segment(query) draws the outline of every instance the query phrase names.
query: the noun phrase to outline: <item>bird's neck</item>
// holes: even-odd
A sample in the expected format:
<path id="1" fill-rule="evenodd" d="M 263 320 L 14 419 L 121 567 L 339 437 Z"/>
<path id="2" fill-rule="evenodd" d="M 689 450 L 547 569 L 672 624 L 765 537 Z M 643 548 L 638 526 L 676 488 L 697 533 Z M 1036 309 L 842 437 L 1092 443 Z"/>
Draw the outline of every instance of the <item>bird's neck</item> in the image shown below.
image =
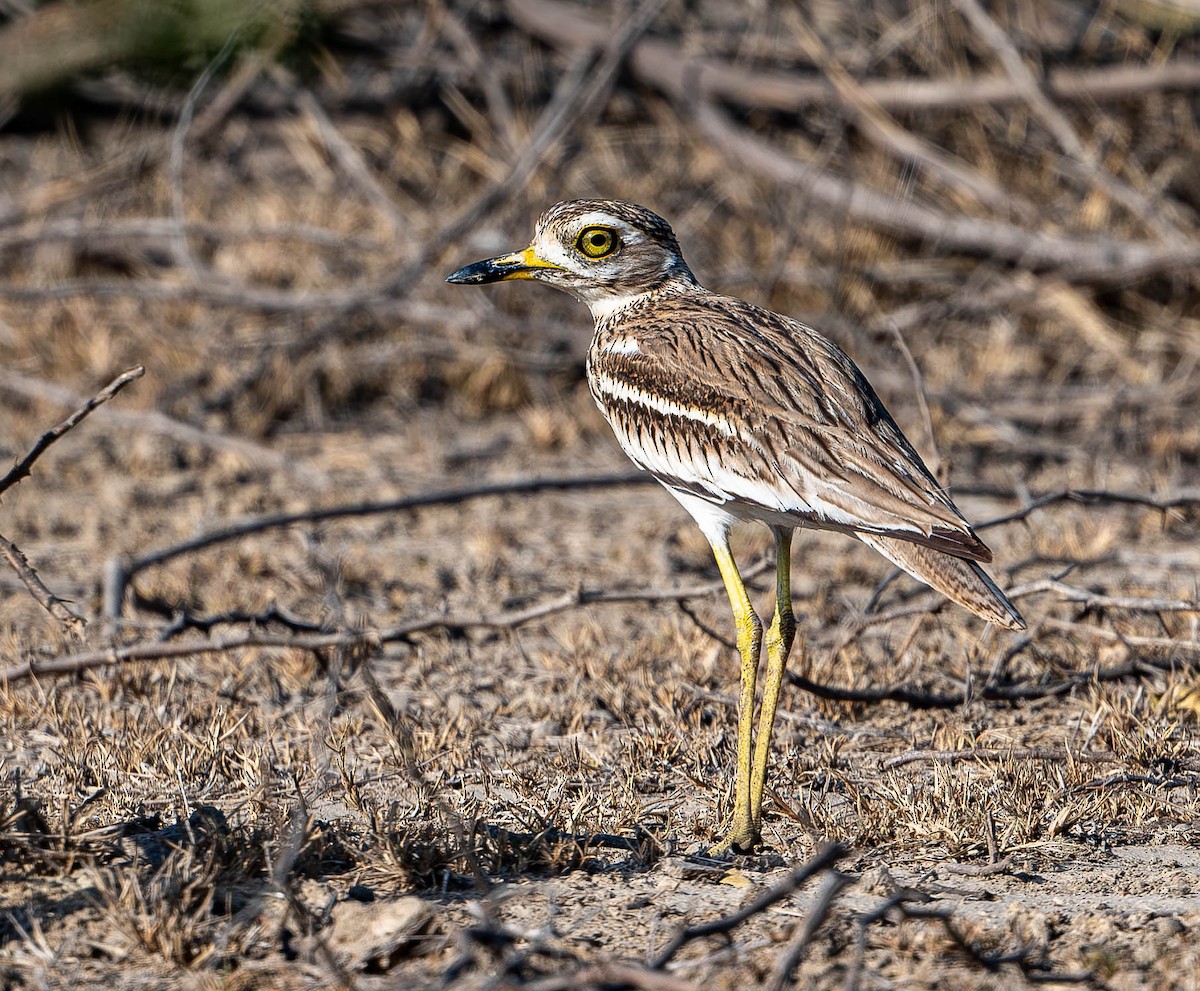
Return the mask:
<path id="1" fill-rule="evenodd" d="M 609 321 L 618 314 L 631 307 L 666 297 L 686 293 L 703 293 L 707 291 L 692 279 L 674 278 L 663 281 L 652 288 L 623 294 L 607 292 L 582 299 L 589 306 L 597 327 Z"/>

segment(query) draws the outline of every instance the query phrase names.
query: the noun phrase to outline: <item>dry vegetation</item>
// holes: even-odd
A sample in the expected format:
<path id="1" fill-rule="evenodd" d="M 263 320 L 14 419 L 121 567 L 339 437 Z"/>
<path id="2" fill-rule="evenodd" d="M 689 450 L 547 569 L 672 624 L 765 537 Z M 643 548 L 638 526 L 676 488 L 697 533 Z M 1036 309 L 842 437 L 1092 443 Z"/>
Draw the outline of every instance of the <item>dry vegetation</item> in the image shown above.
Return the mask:
<path id="1" fill-rule="evenodd" d="M 315 4 L 315 17 L 256 27 L 253 46 L 181 52 L 89 49 L 54 64 L 87 74 L 27 93 L 10 57 L 0 81 L 0 450 L 17 462 L 47 430 L 127 368 L 146 372 L 48 446 L 0 506 L 13 569 L 0 573 L 0 971 L 7 986 L 571 988 L 990 988 L 1046 980 L 1119 988 L 1200 988 L 1200 629 L 1200 70 L 1200 21 L 1149 2 L 915 2 L 614 5 L 614 20 L 569 0 Z M 528 285 L 465 293 L 440 281 L 456 265 L 523 243 L 542 207 L 574 194 L 633 198 L 671 218 L 701 279 L 817 324 L 849 350 L 996 550 L 996 573 L 1031 621 L 1027 636 L 988 631 L 838 535 L 798 534 L 794 592 L 808 646 L 783 700 L 764 855 L 718 865 L 686 855 L 729 812 L 736 671 L 726 607 L 705 542 L 667 495 L 634 479 L 588 396 L 581 367 L 589 320 L 578 304 Z M 7 4 L 0 50 L 37 56 L 71 10 Z M 747 564 L 768 554 L 768 534 L 747 530 L 734 547 Z"/>

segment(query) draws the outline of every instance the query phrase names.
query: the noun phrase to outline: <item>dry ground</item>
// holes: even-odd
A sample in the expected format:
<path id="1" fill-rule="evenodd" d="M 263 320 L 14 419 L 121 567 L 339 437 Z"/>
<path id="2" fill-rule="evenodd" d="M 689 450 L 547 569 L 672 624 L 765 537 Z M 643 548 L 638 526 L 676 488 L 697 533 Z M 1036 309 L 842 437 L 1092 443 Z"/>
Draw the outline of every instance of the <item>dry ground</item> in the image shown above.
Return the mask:
<path id="1" fill-rule="evenodd" d="M 1122 6 L 1003 4 L 985 24 L 974 5 L 759 5 L 743 20 L 722 4 L 657 9 L 646 33 L 677 55 L 851 87 L 786 109 L 758 95 L 673 93 L 631 31 L 615 31 L 622 51 L 563 51 L 558 17 L 580 7 L 508 4 L 349 5 L 342 17 L 274 60 L 239 52 L 199 96 L 191 129 L 177 127 L 188 87 L 149 90 L 146 73 L 110 69 L 80 83 L 56 116 L 31 103 L 0 132 L 0 451 L 15 459 L 72 408 L 130 365 L 147 373 L 51 447 L 0 505 L 0 530 L 89 623 L 83 643 L 37 605 L 13 571 L 0 572 L 0 969 L 9 986 L 543 988 L 997 988 L 1046 979 L 1109 988 L 1200 988 L 1199 519 L 1200 441 L 1196 90 L 1164 83 L 1105 99 L 1059 97 L 1064 72 L 1194 65 L 1200 46 L 1189 22 L 1165 25 Z M 708 547 L 674 502 L 656 487 L 631 483 L 469 497 L 491 482 L 629 474 L 582 380 L 589 319 L 581 306 L 528 284 L 469 291 L 441 284 L 451 267 L 523 243 L 540 208 L 563 196 L 600 194 L 645 201 L 671 219 L 701 280 L 812 321 L 849 350 L 972 519 L 987 522 L 997 577 L 1026 612 L 1028 634 L 987 631 L 843 536 L 798 534 L 793 592 L 807 644 L 781 705 L 763 855 L 717 865 L 691 856 L 729 813 L 737 665 Z M 467 497 L 264 529 L 132 570 L 115 627 L 103 614 L 110 567 L 240 520 L 445 491 Z M 1019 99 L 905 108 L 852 80 L 1007 79 Z M 874 218 L 820 192 L 819 175 L 879 191 L 893 207 Z M 832 840 L 844 845 L 836 870 L 795 885 L 794 871 Z M 724 918 L 727 931 L 688 939 L 666 963 L 658 959 L 681 926 Z M 734 548 L 748 566 L 770 553 L 766 532 L 743 531 Z M 948 219 L 941 239 L 911 229 L 923 209 Z M 1049 81 L 1031 96 L 1007 54 Z M 755 601 L 770 606 L 769 571 L 758 570 Z M 1127 246 L 1153 246 L 1154 260 L 1136 263 Z M 788 180 L 779 155 L 809 172 Z"/>

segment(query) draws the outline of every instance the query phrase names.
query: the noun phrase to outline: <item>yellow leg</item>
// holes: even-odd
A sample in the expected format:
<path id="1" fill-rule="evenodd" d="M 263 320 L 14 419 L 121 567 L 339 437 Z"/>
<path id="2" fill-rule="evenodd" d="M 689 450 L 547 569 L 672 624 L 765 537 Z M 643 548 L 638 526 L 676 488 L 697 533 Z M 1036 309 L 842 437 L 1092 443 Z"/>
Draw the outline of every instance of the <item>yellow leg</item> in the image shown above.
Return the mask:
<path id="1" fill-rule="evenodd" d="M 792 530 L 773 527 L 777 557 L 776 604 L 774 617 L 765 637 L 767 660 L 766 677 L 757 730 L 751 780 L 750 813 L 752 831 L 757 835 L 761 829 L 762 800 L 765 784 L 772 732 L 785 665 L 795 636 L 796 626 L 791 604 L 790 577 Z"/>
<path id="2" fill-rule="evenodd" d="M 762 637 L 762 625 L 751 604 L 727 542 L 713 545 L 713 552 L 731 603 L 737 632 L 737 643 L 741 659 L 741 683 L 738 712 L 738 730 L 734 812 L 730 828 L 725 838 L 709 852 L 716 853 L 729 849 L 750 850 L 759 838 L 751 814 L 752 732 L 756 681 Z"/>

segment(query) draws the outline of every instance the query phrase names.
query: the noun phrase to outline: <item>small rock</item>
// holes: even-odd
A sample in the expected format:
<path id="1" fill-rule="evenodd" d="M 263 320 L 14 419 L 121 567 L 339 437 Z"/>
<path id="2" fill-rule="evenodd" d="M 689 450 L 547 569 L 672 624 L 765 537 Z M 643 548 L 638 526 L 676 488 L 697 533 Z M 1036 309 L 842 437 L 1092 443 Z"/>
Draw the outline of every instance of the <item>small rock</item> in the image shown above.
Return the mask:
<path id="1" fill-rule="evenodd" d="M 1149 926 L 1153 931 L 1161 935 L 1168 936 L 1173 936 L 1184 932 L 1187 928 L 1181 920 L 1173 916 L 1161 916 L 1151 920 Z"/>
<path id="2" fill-rule="evenodd" d="M 367 970 L 378 973 L 386 972 L 415 950 L 417 938 L 424 930 L 432 914 L 428 905 L 417 897 L 407 897 L 392 901 L 377 901 L 373 902 L 345 901 L 337 903 L 331 911 L 331 924 L 325 935 L 329 947 L 345 968 L 352 970 Z"/>

